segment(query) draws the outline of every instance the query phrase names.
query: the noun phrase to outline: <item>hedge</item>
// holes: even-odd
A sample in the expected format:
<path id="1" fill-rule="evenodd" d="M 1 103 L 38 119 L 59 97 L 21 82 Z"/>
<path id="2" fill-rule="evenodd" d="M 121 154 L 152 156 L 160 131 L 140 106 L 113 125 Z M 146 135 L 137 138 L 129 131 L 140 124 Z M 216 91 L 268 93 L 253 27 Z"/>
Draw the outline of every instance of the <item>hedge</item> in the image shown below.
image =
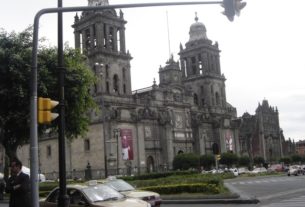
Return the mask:
<path id="1" fill-rule="evenodd" d="M 144 190 L 156 192 L 160 194 L 171 194 L 190 193 L 199 193 L 212 194 L 216 194 L 220 193 L 220 188 L 216 186 L 218 185 L 213 184 L 200 183 L 196 183 L 192 184 L 182 184 L 168 185 L 158 186 L 144 187 L 139 189 Z"/>

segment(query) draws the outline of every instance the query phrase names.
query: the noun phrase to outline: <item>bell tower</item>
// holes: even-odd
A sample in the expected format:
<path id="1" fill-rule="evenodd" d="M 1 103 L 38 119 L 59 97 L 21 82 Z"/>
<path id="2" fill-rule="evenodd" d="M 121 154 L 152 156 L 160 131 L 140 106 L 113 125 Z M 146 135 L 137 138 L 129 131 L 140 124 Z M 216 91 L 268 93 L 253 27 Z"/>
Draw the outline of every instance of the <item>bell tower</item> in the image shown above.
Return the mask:
<path id="1" fill-rule="evenodd" d="M 218 43 L 213 44 L 211 40 L 208 39 L 206 32 L 207 32 L 206 28 L 204 24 L 200 22 L 198 22 L 198 18 L 196 13 L 195 23 L 192 24 L 190 28 L 189 35 L 190 36 L 189 41 L 185 44 L 185 48 L 180 44 L 180 61 L 182 73 L 183 82 L 186 87 L 187 88 L 194 92 L 193 93 L 194 104 L 200 108 L 205 107 L 212 108 L 216 107 L 218 108 L 222 108 L 226 106 L 225 78 L 221 73 L 220 64 L 220 60 L 219 55 L 220 51 L 218 48 Z"/>
<path id="2" fill-rule="evenodd" d="M 127 23 L 124 19 L 124 14 L 120 10 L 118 15 L 115 9 L 107 9 L 100 11 L 90 11 L 82 12 L 81 17 L 76 14 L 73 26 L 75 38 L 75 48 L 78 48 L 82 53 L 88 57 L 89 63 L 90 66 L 98 78 L 98 82 L 95 88 L 96 95 L 105 94 L 120 96 L 131 95 L 130 61 L 132 58 L 128 51 L 126 53 L 125 34 L 125 24 Z M 88 0 L 88 5 L 92 6 L 109 5 L 108 0 Z"/>

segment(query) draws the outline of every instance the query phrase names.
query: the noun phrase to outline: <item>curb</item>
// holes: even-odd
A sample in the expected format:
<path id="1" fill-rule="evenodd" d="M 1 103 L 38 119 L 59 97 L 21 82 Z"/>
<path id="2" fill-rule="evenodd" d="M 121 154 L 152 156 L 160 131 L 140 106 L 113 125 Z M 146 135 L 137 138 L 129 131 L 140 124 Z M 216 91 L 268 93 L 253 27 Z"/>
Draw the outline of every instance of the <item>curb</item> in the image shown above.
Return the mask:
<path id="1" fill-rule="evenodd" d="M 255 198 L 250 198 L 252 199 L 201 199 L 183 200 L 162 200 L 162 204 L 255 204 L 259 203 L 259 200 Z"/>

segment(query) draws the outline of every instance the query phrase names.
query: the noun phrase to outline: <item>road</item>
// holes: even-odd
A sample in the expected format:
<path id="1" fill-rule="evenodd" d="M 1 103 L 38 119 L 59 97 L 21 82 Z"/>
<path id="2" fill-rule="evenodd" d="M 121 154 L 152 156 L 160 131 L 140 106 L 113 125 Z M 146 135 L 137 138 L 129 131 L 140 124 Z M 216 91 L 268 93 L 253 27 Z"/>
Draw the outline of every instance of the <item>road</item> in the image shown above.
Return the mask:
<path id="1" fill-rule="evenodd" d="M 304 193 L 305 185 L 305 176 L 269 176 L 267 177 L 257 177 L 237 178 L 225 181 L 226 185 L 232 190 L 237 192 L 241 195 L 245 197 L 255 197 L 259 199 L 260 203 L 256 204 L 180 204 L 162 204 L 161 207 L 235 207 L 238 205 L 238 207 L 305 207 L 305 197 Z M 8 207 L 7 204 L 0 203 L 0 207 Z"/>
<path id="2" fill-rule="evenodd" d="M 237 178 L 225 181 L 226 185 L 241 195 L 245 197 L 255 197 L 259 199 L 261 203 L 255 204 L 238 204 L 238 207 L 305 207 L 305 198 L 304 194 L 305 184 L 305 176 L 269 176 L 267 177 L 257 177 Z M 169 205 L 162 205 L 162 207 L 198 207 L 202 206 L 207 207 L 236 207 L 237 204 L 226 204 L 222 205 L 218 204 L 199 204 L 189 205 L 191 204 L 183 205 Z"/>

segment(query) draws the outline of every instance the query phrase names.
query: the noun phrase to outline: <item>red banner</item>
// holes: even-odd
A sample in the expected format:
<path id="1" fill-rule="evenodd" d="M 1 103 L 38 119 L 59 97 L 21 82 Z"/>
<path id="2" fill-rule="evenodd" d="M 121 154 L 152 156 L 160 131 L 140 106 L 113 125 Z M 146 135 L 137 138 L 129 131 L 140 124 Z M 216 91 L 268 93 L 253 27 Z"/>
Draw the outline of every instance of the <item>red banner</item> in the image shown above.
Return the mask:
<path id="1" fill-rule="evenodd" d="M 125 160 L 133 160 L 133 145 L 132 130 L 130 129 L 121 129 L 120 132 L 121 140 L 122 146 L 121 144 L 122 150 L 122 159 Z"/>

